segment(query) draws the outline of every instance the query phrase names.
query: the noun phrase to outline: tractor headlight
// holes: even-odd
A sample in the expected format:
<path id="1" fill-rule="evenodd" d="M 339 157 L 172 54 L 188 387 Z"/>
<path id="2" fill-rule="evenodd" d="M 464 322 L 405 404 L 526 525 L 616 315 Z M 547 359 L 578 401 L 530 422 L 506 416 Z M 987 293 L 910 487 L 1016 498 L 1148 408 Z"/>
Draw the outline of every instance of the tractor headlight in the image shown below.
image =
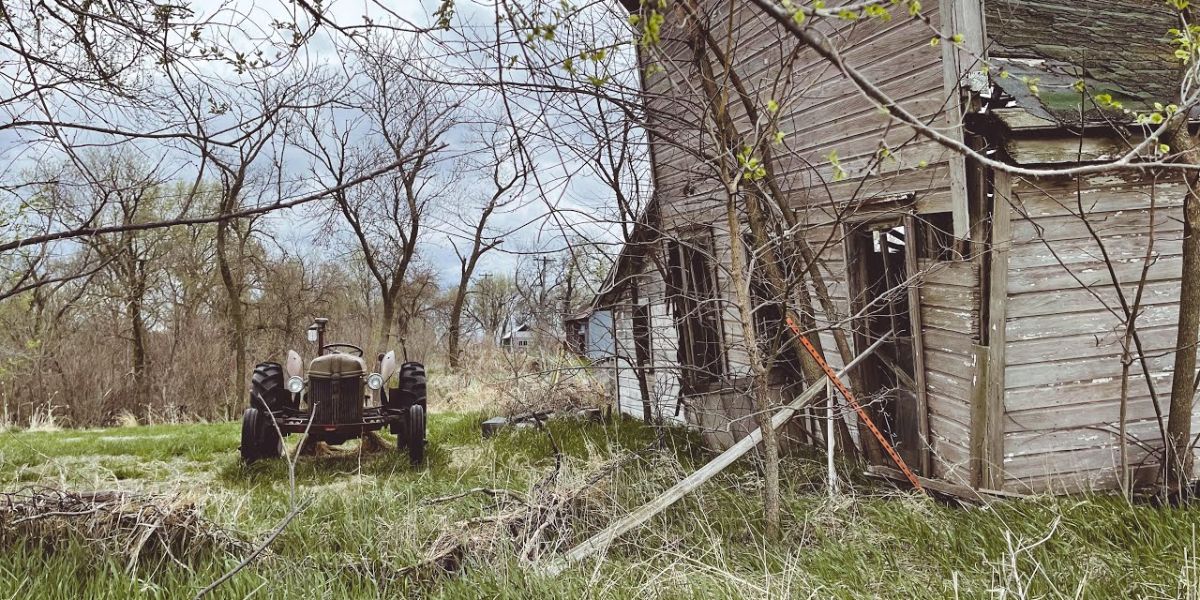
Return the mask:
<path id="1" fill-rule="evenodd" d="M 382 375 L 378 373 L 371 373 L 367 378 L 367 385 L 370 389 L 374 390 L 378 390 L 382 388 L 384 381 Z"/>
<path id="2" fill-rule="evenodd" d="M 299 376 L 293 376 L 288 380 L 287 385 L 288 391 L 294 394 L 297 394 L 303 391 L 304 385 L 303 379 Z"/>

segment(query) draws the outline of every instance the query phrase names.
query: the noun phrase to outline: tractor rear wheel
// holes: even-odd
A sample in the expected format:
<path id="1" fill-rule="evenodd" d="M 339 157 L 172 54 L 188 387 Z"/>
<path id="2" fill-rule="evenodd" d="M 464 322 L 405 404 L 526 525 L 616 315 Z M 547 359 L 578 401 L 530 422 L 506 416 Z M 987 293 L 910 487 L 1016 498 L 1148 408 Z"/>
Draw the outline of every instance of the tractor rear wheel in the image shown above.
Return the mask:
<path id="1" fill-rule="evenodd" d="M 415 404 L 409 408 L 407 423 L 408 428 L 407 435 L 407 447 L 410 461 L 413 466 L 421 465 L 425 461 L 426 433 L 426 426 L 425 407 L 419 404 Z"/>
<path id="2" fill-rule="evenodd" d="M 285 381 L 283 367 L 278 363 L 266 362 L 256 365 L 251 379 L 251 405 L 267 411 L 276 411 L 293 404 L 292 394 L 287 391 Z"/>
<path id="3" fill-rule="evenodd" d="M 245 410 L 242 420 L 240 453 L 243 460 L 248 464 L 261 459 L 277 458 L 283 455 L 282 438 L 272 422 L 273 417 L 270 413 L 251 406 Z"/>

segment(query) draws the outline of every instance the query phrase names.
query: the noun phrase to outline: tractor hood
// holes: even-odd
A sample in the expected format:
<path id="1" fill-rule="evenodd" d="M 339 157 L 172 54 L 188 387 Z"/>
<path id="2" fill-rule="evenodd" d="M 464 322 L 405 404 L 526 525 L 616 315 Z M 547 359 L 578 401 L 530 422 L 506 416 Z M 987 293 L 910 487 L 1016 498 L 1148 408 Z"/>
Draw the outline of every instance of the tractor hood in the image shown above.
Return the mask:
<path id="1" fill-rule="evenodd" d="M 311 361 L 308 371 L 309 376 L 337 378 L 354 377 L 362 377 L 365 373 L 365 361 L 361 358 L 346 354 L 336 353 L 319 356 Z"/>

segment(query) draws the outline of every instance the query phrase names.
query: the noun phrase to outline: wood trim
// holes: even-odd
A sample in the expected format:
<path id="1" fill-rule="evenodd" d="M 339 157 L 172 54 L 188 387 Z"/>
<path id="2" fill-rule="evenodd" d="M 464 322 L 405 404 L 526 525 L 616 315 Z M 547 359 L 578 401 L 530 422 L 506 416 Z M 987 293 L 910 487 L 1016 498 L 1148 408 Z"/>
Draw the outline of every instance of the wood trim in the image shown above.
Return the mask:
<path id="1" fill-rule="evenodd" d="M 974 373 L 971 384 L 970 398 L 969 451 L 970 481 L 973 488 L 985 487 L 991 478 L 986 440 L 987 436 L 987 405 L 986 398 L 987 384 L 989 380 L 988 347 L 976 344 L 972 348 L 972 369 Z"/>
<path id="2" fill-rule="evenodd" d="M 1003 485 L 1004 415 L 1007 283 L 1009 263 L 1009 250 L 1012 240 L 1011 177 L 1008 173 L 996 171 L 994 175 L 991 242 L 989 255 L 988 312 L 987 342 L 988 352 L 988 376 L 986 380 L 985 408 L 984 457 L 982 485 L 989 488 L 998 488 Z"/>
<path id="3" fill-rule="evenodd" d="M 919 285 L 912 284 L 908 286 L 909 317 L 912 336 L 915 388 L 917 400 L 918 430 L 920 446 L 919 463 L 919 470 L 922 475 L 931 475 L 931 446 L 928 402 L 925 372 L 923 333 L 924 329 L 921 317 L 921 298 Z M 904 217 L 906 239 L 905 265 L 908 277 L 913 278 L 919 271 L 916 243 L 917 220 L 911 212 Z"/>
<path id="4" fill-rule="evenodd" d="M 940 0 L 939 9 L 941 31 L 945 36 L 963 35 L 963 44 L 942 43 L 943 87 L 946 104 L 944 114 L 948 128 L 946 134 L 960 142 L 964 141 L 963 121 L 966 96 L 960 83 L 965 74 L 975 66 L 978 56 L 983 56 L 986 45 L 981 0 Z M 964 240 L 970 236 L 970 222 L 967 186 L 966 161 L 962 154 L 954 152 L 948 161 L 950 178 L 951 204 L 955 237 Z"/>

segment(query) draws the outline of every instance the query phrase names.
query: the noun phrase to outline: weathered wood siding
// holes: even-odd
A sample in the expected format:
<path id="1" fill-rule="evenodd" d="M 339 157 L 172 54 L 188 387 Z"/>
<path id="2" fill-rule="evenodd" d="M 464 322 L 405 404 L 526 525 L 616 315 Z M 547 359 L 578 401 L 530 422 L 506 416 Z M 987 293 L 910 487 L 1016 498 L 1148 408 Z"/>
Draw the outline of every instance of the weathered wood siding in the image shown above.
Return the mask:
<path id="1" fill-rule="evenodd" d="M 1117 175 L 1031 180 L 1014 178 L 1013 240 L 1009 256 L 1006 334 L 1004 471 L 1007 489 L 1029 491 L 1110 488 L 1116 484 L 1119 462 L 1118 422 L 1120 409 L 1124 315 L 1105 256 L 1130 305 L 1144 271 L 1146 282 L 1137 323 L 1146 363 L 1164 415 L 1168 409 L 1181 263 L 1181 206 L 1184 190 L 1177 174 L 1157 180 L 1147 175 Z M 1161 448 L 1161 436 L 1148 382 L 1139 363 L 1130 370 L 1128 401 L 1129 462 L 1143 479 L 1150 476 L 1156 461 L 1148 458 L 1151 449 Z"/>
<path id="2" fill-rule="evenodd" d="M 844 222 L 869 218 L 880 201 L 911 193 L 918 213 L 951 211 L 950 153 L 890 119 L 835 68 L 807 48 L 796 51 L 795 39 L 754 8 L 734 1 L 700 0 L 700 6 L 713 37 L 732 58 L 736 73 L 763 114 L 770 99 L 780 104 L 779 120 L 785 141 L 775 148 L 774 171 L 806 239 L 816 256 L 835 309 L 831 312 L 822 310 L 814 289 L 810 289 L 821 342 L 830 365 L 839 369 L 843 363 L 829 327 L 843 328 L 849 337 L 850 304 L 843 246 Z M 697 155 L 697 148 L 712 152 L 714 138 L 694 53 L 695 29 L 686 26 L 682 10 L 669 12 L 661 44 L 643 52 L 642 63 L 663 68 L 644 80 L 655 157 L 656 193 L 661 209 L 664 236 L 682 236 L 701 228 L 712 231 L 720 264 L 717 277 L 725 305 L 722 327 L 731 377 L 746 375 L 746 353 L 728 274 L 729 235 L 720 180 L 712 165 Z M 897 7 L 890 21 L 825 19 L 816 25 L 838 46 L 845 61 L 874 81 L 909 111 L 930 123 L 943 124 L 942 110 L 952 94 L 945 89 L 941 48 L 931 46 L 929 25 L 908 18 L 905 7 Z M 937 407 L 942 472 L 954 471 L 968 442 L 964 431 L 953 428 L 966 418 L 949 405 Z M 946 355 L 933 362 L 929 386 L 944 399 L 952 393 L 946 377 L 964 377 L 962 366 L 954 364 Z M 744 139 L 752 142 L 758 135 L 732 87 L 728 109 Z M 938 344 L 956 335 L 945 311 L 930 313 Z M 940 20 L 936 3 L 925 10 L 935 28 Z M 746 412 L 722 406 L 732 401 L 726 398 L 711 406 L 735 414 Z M 967 307 L 970 319 L 978 319 L 978 301 Z M 709 59 L 719 79 L 723 73 L 718 61 L 709 53 Z M 737 9 L 732 19 L 727 18 L 730 7 Z"/>
<path id="3" fill-rule="evenodd" d="M 968 483 L 970 479 L 970 464 L 971 398 L 975 373 L 974 345 L 978 343 L 980 291 L 978 269 L 972 261 L 938 262 L 923 259 L 919 262 L 922 335 L 926 373 L 926 388 L 929 417 L 933 475 L 960 483 Z"/>
<path id="4" fill-rule="evenodd" d="M 667 304 L 665 283 L 656 269 L 648 268 L 638 276 L 639 303 L 648 305 L 650 313 L 650 360 L 654 370 L 645 375 L 652 411 L 665 422 L 686 423 L 689 416 L 680 402 L 679 394 L 681 373 L 678 361 L 678 336 Z M 637 361 L 633 330 L 633 306 L 627 292 L 613 309 L 615 331 L 616 391 L 619 410 L 624 414 L 640 419 L 644 415 L 641 390 L 637 375 Z"/>

